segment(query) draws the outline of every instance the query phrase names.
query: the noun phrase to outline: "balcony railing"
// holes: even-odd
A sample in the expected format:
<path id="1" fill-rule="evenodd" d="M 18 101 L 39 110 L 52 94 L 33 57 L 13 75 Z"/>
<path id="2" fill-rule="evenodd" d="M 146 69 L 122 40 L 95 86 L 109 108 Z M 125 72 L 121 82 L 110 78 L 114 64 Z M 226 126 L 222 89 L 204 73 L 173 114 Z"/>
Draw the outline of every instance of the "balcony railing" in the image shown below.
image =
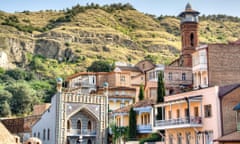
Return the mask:
<path id="1" fill-rule="evenodd" d="M 137 125 L 137 129 L 139 133 L 147 133 L 152 131 L 152 125 L 151 124 L 148 124 L 144 125 Z"/>
<path id="2" fill-rule="evenodd" d="M 68 136 L 73 135 L 71 136 L 85 135 L 95 136 L 96 134 L 96 130 L 82 129 L 67 129 L 67 132 Z"/>
<path id="3" fill-rule="evenodd" d="M 185 126 L 190 127 L 188 126 L 197 127 L 202 126 L 202 118 L 200 117 L 187 117 L 183 118 L 172 119 L 166 120 L 156 120 L 155 123 L 155 127 L 157 127 L 161 129 L 170 128 L 176 128 L 187 127 Z"/>

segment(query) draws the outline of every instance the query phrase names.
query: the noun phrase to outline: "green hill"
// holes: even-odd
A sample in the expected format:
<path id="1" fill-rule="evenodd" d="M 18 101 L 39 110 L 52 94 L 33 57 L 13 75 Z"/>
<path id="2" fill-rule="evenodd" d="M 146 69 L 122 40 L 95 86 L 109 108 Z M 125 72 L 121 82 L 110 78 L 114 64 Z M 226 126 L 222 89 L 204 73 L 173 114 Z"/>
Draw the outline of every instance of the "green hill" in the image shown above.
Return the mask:
<path id="1" fill-rule="evenodd" d="M 87 6 L 82 6 L 78 5 L 70 9 L 59 11 L 48 10 L 46 11 L 32 12 L 26 11 L 12 14 L 3 12 L 0 13 L 0 50 L 7 53 L 10 62 L 19 67 L 28 67 L 32 60 L 33 56 L 39 55 L 45 59 L 41 62 L 49 68 L 45 71 L 42 71 L 44 75 L 52 77 L 56 75 L 70 74 L 77 71 L 84 71 L 86 67 L 96 60 L 102 59 L 110 61 L 123 61 L 131 63 L 135 63 L 141 60 L 145 57 L 151 58 L 158 63 L 168 63 L 178 57 L 181 48 L 179 23 L 179 19 L 173 16 L 162 16 L 158 17 L 136 11 L 130 4 L 113 4 L 109 6 L 100 6 L 96 4 L 92 4 Z M 225 43 L 229 41 L 233 41 L 238 39 L 240 34 L 240 22 L 239 18 L 222 15 L 204 16 L 200 17 L 200 43 Z"/>

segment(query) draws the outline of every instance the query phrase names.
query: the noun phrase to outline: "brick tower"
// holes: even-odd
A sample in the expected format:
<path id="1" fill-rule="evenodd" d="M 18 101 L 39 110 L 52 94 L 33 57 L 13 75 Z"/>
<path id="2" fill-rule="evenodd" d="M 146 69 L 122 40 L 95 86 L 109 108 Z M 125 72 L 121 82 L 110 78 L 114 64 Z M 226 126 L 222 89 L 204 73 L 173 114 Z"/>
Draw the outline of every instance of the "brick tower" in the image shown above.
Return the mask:
<path id="1" fill-rule="evenodd" d="M 198 44 L 198 18 L 199 12 L 192 9 L 191 5 L 188 3 L 186 6 L 185 11 L 181 12 L 179 15 L 180 19 L 181 17 L 181 22 L 180 27 L 181 31 L 182 45 L 181 62 L 181 66 L 188 67 L 192 67 L 192 59 L 191 55 L 195 50 Z"/>

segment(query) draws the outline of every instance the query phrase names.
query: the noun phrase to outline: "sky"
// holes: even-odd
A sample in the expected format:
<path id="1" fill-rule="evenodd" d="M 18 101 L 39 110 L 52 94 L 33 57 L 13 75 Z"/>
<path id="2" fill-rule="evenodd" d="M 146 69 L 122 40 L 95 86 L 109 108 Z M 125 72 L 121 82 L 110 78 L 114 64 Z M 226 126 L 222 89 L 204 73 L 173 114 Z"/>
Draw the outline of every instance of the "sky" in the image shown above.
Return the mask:
<path id="1" fill-rule="evenodd" d="M 73 6 L 78 4 L 82 5 L 86 5 L 88 3 L 96 3 L 102 5 L 116 3 L 130 3 L 136 9 L 141 12 L 151 14 L 158 16 L 163 15 L 172 15 L 176 16 L 185 9 L 185 5 L 189 2 L 192 6 L 193 9 L 198 11 L 202 14 L 208 15 L 211 14 L 223 14 L 240 17 L 240 0 L 0 0 L 0 10 L 11 13 L 16 12 L 21 12 L 25 10 L 33 11 L 37 11 L 50 9 L 55 10 L 62 10 L 67 8 L 71 8 Z"/>

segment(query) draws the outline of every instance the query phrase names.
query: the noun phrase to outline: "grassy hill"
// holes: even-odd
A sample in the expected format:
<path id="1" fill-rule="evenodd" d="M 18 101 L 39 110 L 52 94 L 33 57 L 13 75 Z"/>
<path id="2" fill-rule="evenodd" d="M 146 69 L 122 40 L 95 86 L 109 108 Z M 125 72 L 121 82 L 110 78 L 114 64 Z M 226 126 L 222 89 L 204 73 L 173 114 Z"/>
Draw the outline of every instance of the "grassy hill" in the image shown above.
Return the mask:
<path id="1" fill-rule="evenodd" d="M 49 102 L 51 97 L 55 92 L 55 78 L 59 76 L 64 77 L 80 71 L 86 71 L 86 69 L 93 61 L 100 60 L 105 60 L 111 63 L 117 61 L 121 61 L 134 64 L 143 59 L 150 59 L 157 63 L 169 63 L 178 57 L 181 49 L 180 32 L 179 26 L 181 21 L 173 16 L 155 16 L 138 12 L 130 4 L 114 4 L 106 6 L 100 6 L 96 4 L 92 4 L 84 7 L 77 5 L 70 9 L 59 11 L 55 11 L 51 10 L 35 12 L 26 11 L 11 14 L 0 11 L 0 47 L 1 61 L 4 56 L 3 53 L 7 55 L 9 63 L 4 66 L 8 68 L 16 68 L 5 70 L 0 67 L 0 109 L 5 110 L 0 112 L 0 116 L 17 115 L 22 115 L 30 113 L 33 105 L 37 103 Z M 222 15 L 211 15 L 209 16 L 200 16 L 199 33 L 200 43 L 225 43 L 239 39 L 240 35 L 240 18 Z M 24 105 L 24 109 L 18 109 L 21 111 L 16 111 L 16 106 L 12 102 L 16 100 L 20 105 L 25 98 L 29 100 Z"/>
<path id="2" fill-rule="evenodd" d="M 0 49 L 8 54 L 11 63 L 18 66 L 26 67 L 31 63 L 33 55 L 41 55 L 45 59 L 41 61 L 50 68 L 43 72 L 43 75 L 50 76 L 69 74 L 79 71 L 84 71 L 86 67 L 96 60 L 102 59 L 110 61 L 123 61 L 131 63 L 135 63 L 147 57 L 152 59 L 158 63 L 168 63 L 178 57 L 181 47 L 179 23 L 179 19 L 173 16 L 162 16 L 158 17 L 136 11 L 130 4 L 115 4 L 108 6 L 100 6 L 96 4 L 92 4 L 85 7 L 78 5 L 70 9 L 59 11 L 55 11 L 51 10 L 35 12 L 25 11 L 12 14 L 3 12 L 0 13 Z M 221 15 L 215 16 L 204 16 L 200 17 L 200 29 L 199 33 L 200 39 L 200 43 L 225 43 L 229 41 L 233 41 L 238 39 L 240 34 L 240 22 L 239 18 Z"/>

